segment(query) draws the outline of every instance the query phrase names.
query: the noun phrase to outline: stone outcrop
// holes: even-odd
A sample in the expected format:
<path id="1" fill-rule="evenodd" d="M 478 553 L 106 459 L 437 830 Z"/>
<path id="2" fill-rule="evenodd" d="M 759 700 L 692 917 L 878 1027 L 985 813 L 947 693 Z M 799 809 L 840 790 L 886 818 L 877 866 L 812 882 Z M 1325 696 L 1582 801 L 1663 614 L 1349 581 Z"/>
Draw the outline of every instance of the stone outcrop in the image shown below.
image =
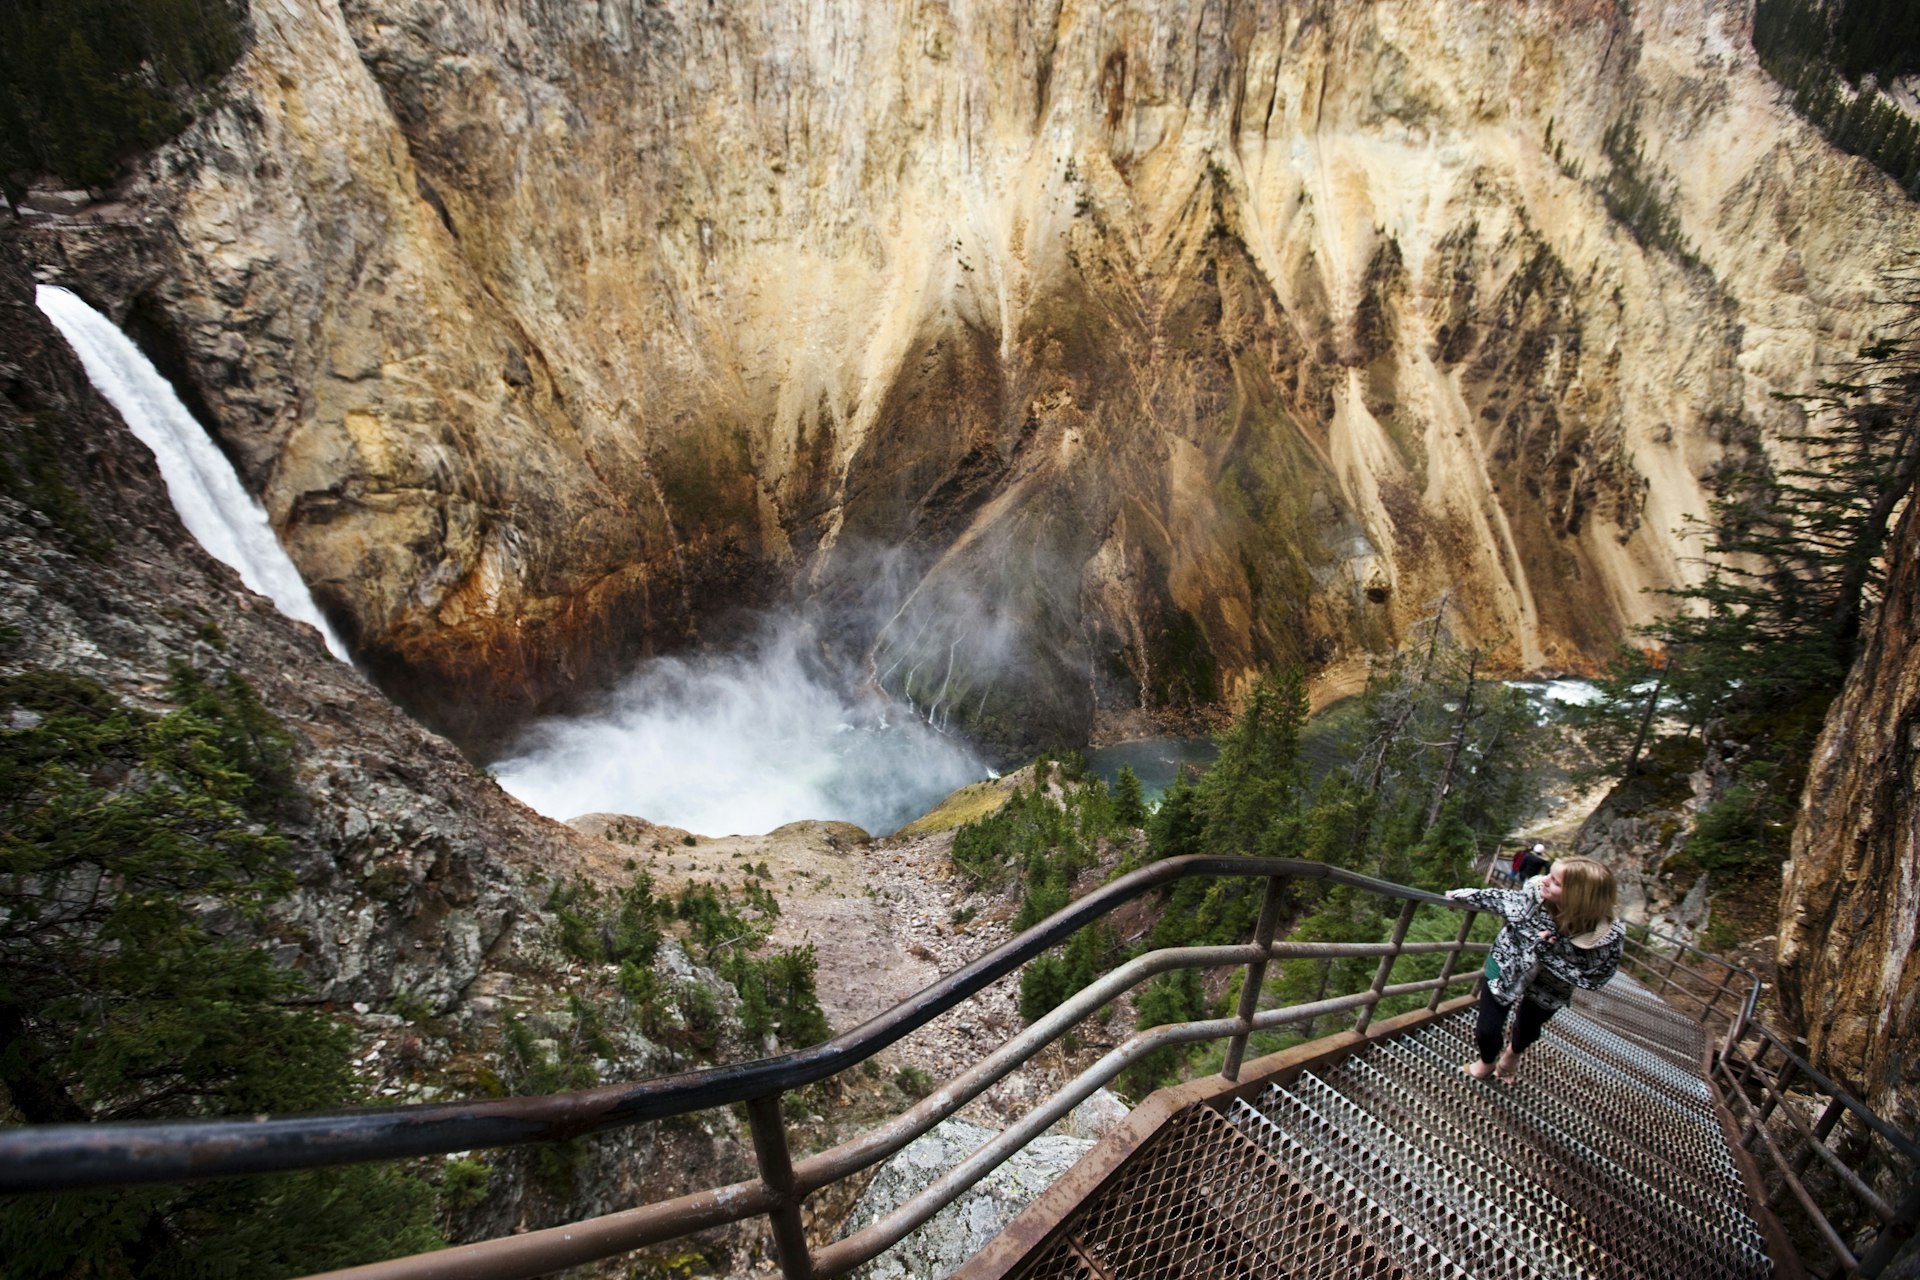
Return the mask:
<path id="1" fill-rule="evenodd" d="M 839 612 L 843 639 L 892 693 L 1003 748 L 1085 737 L 1129 714 L 1167 721 L 1210 711 L 1256 668 L 1295 661 L 1318 667 L 1384 645 L 1450 587 L 1463 631 L 1509 669 L 1583 667 L 1686 573 L 1681 528 L 1726 430 L 1792 426 L 1795 409 L 1775 402 L 1857 344 L 1876 273 L 1914 238 L 1915 208 L 1865 163 L 1837 154 L 1785 108 L 1751 52 L 1741 3 L 1149 5 L 1132 0 L 1044 0 L 1013 8 L 950 3 L 543 6 L 493 0 L 448 8 L 393 0 L 276 0 L 254 6 L 251 46 L 209 114 L 124 192 L 123 225 L 39 232 L 44 265 L 166 348 L 330 614 L 395 697 L 481 751 L 534 710 L 564 705 L 648 652 L 722 637 L 730 610 L 803 597 Z"/>
<path id="2" fill-rule="evenodd" d="M 852 1273 L 862 1280 L 899 1280 L 944 1277 L 987 1245 L 1013 1218 L 1096 1144 L 1091 1139 L 1048 1134 L 1034 1140 L 955 1202 L 947 1206 L 885 1254 Z M 995 1130 L 954 1117 L 915 1141 L 879 1169 L 842 1232 L 847 1236 L 868 1226 L 901 1205 L 996 1136 Z"/>
<path id="3" fill-rule="evenodd" d="M 1783 1008 L 1806 1037 L 1811 1059 L 1906 1133 L 1920 1123 L 1920 1081 L 1912 1064 L 1920 1060 L 1920 956 L 1915 949 L 1916 922 L 1920 920 L 1920 812 L 1914 797 L 1920 782 L 1920 544 L 1920 526 L 1910 505 L 1897 534 L 1885 598 L 1865 648 L 1831 710 L 1814 755 L 1783 881 L 1780 909 L 1779 994 Z"/>

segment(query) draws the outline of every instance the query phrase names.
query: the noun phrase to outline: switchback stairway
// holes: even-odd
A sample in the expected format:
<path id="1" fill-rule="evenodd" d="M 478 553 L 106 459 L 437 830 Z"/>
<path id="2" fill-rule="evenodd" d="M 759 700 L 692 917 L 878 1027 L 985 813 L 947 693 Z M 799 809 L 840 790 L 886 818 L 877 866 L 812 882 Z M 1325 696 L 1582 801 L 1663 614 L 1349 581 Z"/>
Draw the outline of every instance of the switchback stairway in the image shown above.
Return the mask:
<path id="1" fill-rule="evenodd" d="M 1186 1106 L 1021 1259 L 991 1249 L 961 1273 L 972 1280 L 995 1273 L 1036 1280 L 1210 1277 L 1392 1277 L 1487 1280 L 1592 1277 L 1598 1280 L 1747 1280 L 1774 1272 L 1702 1067 L 1707 1046 L 1701 1025 L 1622 979 L 1556 1016 L 1522 1061 L 1520 1081 L 1512 1086 L 1469 1079 L 1458 1066 L 1474 1057 L 1470 1007 L 1402 1035 L 1368 1044 L 1318 1069 L 1287 1073 L 1250 1093 Z"/>

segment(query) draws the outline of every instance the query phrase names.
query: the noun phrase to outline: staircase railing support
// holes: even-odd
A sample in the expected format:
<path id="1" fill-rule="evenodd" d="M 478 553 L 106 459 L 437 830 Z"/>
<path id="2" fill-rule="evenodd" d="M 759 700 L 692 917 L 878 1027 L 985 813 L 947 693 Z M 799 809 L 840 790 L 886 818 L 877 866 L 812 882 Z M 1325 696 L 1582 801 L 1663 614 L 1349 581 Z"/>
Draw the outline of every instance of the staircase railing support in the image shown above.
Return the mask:
<path id="1" fill-rule="evenodd" d="M 1354 1032 L 1364 1034 L 1370 1022 L 1404 942 L 1418 905 L 1413 899 L 1404 902 L 1391 939 L 1389 952 L 1382 956 L 1370 989 L 1372 1000 L 1361 1009 L 1354 1026 Z"/>
<path id="2" fill-rule="evenodd" d="M 1323 864 L 1292 860 L 1194 855 L 1158 862 L 1102 887 L 854 1030 L 778 1058 L 548 1096 L 426 1104 L 307 1116 L 0 1128 L 0 1194 L 252 1174 L 563 1140 L 736 1103 L 746 1104 L 760 1178 L 552 1228 L 351 1269 L 356 1280 L 429 1280 L 454 1273 L 480 1280 L 521 1280 L 765 1214 L 785 1280 L 828 1280 L 881 1253 L 1128 1065 L 1175 1044 L 1228 1041 L 1221 1088 L 1237 1087 L 1252 1034 L 1353 1013 L 1356 1033 L 1367 1034 L 1383 1001 L 1407 998 L 1436 1012 L 1459 974 L 1459 955 L 1487 947 L 1467 942 L 1476 914 L 1462 904 Z M 785 1094 L 857 1066 L 1115 909 L 1189 875 L 1263 879 L 1266 893 L 1253 939 L 1245 944 L 1152 951 L 1103 976 L 893 1120 L 826 1152 L 793 1160 L 781 1112 Z M 1760 982 L 1683 942 L 1660 952 L 1634 937 L 1635 961 L 1666 990 L 1682 968 L 1695 983 L 1686 994 L 1710 1013 L 1739 977 L 1751 984 L 1732 1012 L 1710 1076 L 1737 1121 L 1748 1121 L 1739 1142 L 1771 1157 L 1776 1175 L 1847 1269 L 1855 1257 L 1811 1197 L 1801 1175 L 1818 1159 L 1883 1225 L 1857 1266 L 1860 1277 L 1876 1276 L 1910 1237 L 1920 1206 L 1920 1147 L 1852 1098 L 1753 1017 Z M 808 1196 L 897 1152 L 1121 994 L 1161 972 L 1245 968 L 1238 1016 L 1149 1028 L 1124 1043 L 916 1198 L 861 1232 L 810 1251 L 801 1211 Z M 1390 942 L 1324 943 L 1274 941 L 1288 887 L 1292 880 L 1338 883 L 1402 902 Z M 1368 990 L 1262 1011 L 1261 988 L 1272 960 L 1377 957 L 1378 967 Z M 1843 1108 L 1905 1166 L 1887 1165 L 1905 1191 L 1896 1207 L 1875 1190 L 1876 1175 L 1853 1176 L 1827 1144 Z M 1464 917 L 1452 942 L 1407 942 L 1419 905 L 1458 909 Z M 1443 953 L 1440 978 L 1390 985 L 1398 958 Z M 1785 1088 L 1833 1099 L 1815 1123 L 1783 1103 Z M 1767 1121 L 1782 1109 L 1809 1149 L 1783 1153 Z M 1723 967 L 1717 990 L 1710 971 L 1686 964 L 1688 956 Z"/>
<path id="3" fill-rule="evenodd" d="M 785 1280 L 811 1280 L 813 1269 L 801 1215 L 801 1205 L 784 1128 L 780 1095 L 774 1093 L 747 1101 L 748 1120 L 761 1180 L 775 1198 L 768 1217 L 776 1258 Z"/>
<path id="4" fill-rule="evenodd" d="M 1261 955 L 1247 966 L 1237 1013 L 1237 1021 L 1242 1029 L 1230 1040 L 1221 1072 L 1222 1078 L 1236 1082 L 1242 1064 L 1265 975 L 1284 892 L 1281 877 L 1267 878 L 1265 896 L 1256 928 L 1254 941 Z"/>
<path id="5" fill-rule="evenodd" d="M 1465 914 L 1453 943 L 1453 949 L 1446 953 L 1437 987 L 1427 1006 L 1429 1012 L 1437 1011 L 1444 997 L 1453 975 L 1458 955 L 1465 944 L 1478 913 L 1469 909 Z"/>

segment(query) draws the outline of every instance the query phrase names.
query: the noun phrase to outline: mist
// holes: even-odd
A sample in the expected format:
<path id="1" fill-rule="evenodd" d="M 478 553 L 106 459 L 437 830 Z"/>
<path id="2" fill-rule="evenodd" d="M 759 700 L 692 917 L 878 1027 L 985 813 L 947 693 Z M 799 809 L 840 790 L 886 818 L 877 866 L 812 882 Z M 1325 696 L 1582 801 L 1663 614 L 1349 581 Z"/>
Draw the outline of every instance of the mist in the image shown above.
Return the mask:
<path id="1" fill-rule="evenodd" d="M 880 695 L 860 692 L 854 675 L 826 658 L 811 627 L 796 619 L 769 620 L 757 636 L 730 653 L 650 660 L 614 692 L 605 706 L 587 715 L 538 722 L 492 770 L 505 790 L 547 816 L 562 820 L 592 812 L 622 813 L 708 835 L 761 833 L 802 818 L 850 821 L 875 835 L 886 834 L 921 815 L 953 789 L 987 776 L 987 766 L 962 740 L 936 732 L 905 707 Z"/>

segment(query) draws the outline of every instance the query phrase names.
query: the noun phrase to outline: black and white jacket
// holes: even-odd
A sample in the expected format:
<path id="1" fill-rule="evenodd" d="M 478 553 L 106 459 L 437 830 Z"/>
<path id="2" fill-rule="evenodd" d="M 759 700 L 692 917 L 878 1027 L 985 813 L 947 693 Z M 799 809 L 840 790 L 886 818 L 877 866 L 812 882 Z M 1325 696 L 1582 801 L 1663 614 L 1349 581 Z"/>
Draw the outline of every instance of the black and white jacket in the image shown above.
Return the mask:
<path id="1" fill-rule="evenodd" d="M 1447 897 L 1501 915 L 1506 923 L 1492 946 L 1487 983 L 1496 1001 L 1510 1006 L 1523 995 L 1539 1007 L 1557 1011 L 1571 1001 L 1573 987 L 1598 988 L 1614 975 L 1621 957 L 1626 927 L 1617 920 L 1572 938 L 1560 937 L 1557 924 L 1539 895 L 1545 876 L 1537 876 L 1518 889 L 1456 889 L 1448 892 Z M 1553 936 L 1553 942 L 1543 942 L 1543 935 Z"/>

